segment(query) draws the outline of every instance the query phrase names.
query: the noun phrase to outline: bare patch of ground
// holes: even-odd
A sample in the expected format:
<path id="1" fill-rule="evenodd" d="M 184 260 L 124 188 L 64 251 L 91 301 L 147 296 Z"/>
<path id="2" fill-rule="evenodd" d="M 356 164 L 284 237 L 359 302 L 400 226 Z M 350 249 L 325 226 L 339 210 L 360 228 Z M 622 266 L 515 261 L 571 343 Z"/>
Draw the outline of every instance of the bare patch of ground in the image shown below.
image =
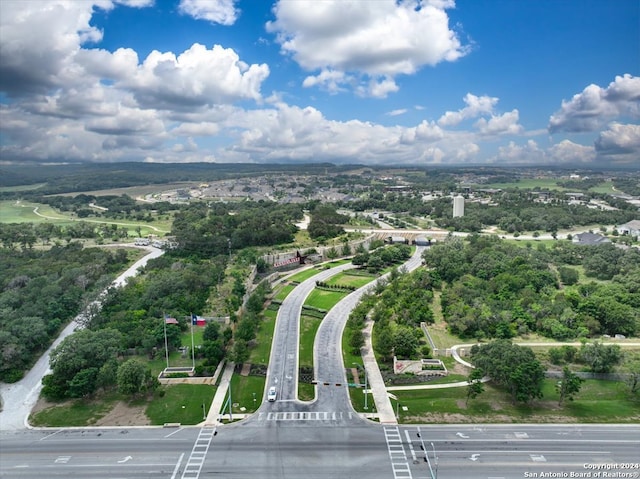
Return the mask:
<path id="1" fill-rule="evenodd" d="M 100 426 L 141 426 L 152 425 L 145 413 L 146 405 L 134 406 L 130 405 L 122 401 L 118 401 L 113 404 L 112 409 L 102 417 L 91 422 L 91 427 Z M 53 403 L 48 401 L 42 397 L 40 397 L 31 412 L 32 415 L 49 408 L 62 406 L 70 404 L 73 400 L 62 402 Z"/>
<path id="2" fill-rule="evenodd" d="M 137 406 L 133 406 L 121 401 L 117 401 L 110 412 L 95 422 L 93 426 L 141 426 L 150 425 L 151 423 L 145 413 L 146 405 Z"/>

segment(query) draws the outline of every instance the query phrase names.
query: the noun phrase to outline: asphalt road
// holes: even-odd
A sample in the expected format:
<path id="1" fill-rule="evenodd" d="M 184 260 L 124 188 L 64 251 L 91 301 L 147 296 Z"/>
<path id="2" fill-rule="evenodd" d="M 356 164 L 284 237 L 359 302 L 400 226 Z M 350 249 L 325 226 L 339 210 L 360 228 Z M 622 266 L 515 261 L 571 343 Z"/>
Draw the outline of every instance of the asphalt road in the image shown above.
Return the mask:
<path id="1" fill-rule="evenodd" d="M 387 479 L 465 478 L 510 479 L 533 477 L 640 477 L 640 440 L 640 427 L 636 425 L 431 425 L 413 426 L 381 425 L 361 419 L 350 406 L 338 339 L 349 311 L 357 302 L 358 294 L 350 295 L 330 312 L 318 333 L 315 354 L 316 375 L 320 383 L 316 402 L 304 403 L 296 400 L 298 357 L 298 324 L 300 307 L 318 279 L 326 279 L 345 267 L 325 271 L 303 283 L 291 293 L 280 309 L 266 386 L 277 384 L 279 391 L 278 402 L 264 402 L 256 414 L 241 422 L 215 428 L 129 428 L 58 430 L 10 430 L 4 427 L 0 435 L 0 478 L 95 478 L 100 479 L 149 478 L 194 479 L 210 477 L 229 479 L 261 478 L 268 479 L 318 479 L 322 478 Z M 615 466 L 632 465 L 624 469 L 610 469 Z"/>
<path id="2" fill-rule="evenodd" d="M 640 462 L 640 432 L 636 425 L 508 425 L 382 426 L 363 422 L 335 427 L 328 420 L 268 420 L 222 426 L 211 440 L 197 476 L 184 475 L 187 465 L 194 462 L 194 444 L 200 432 L 198 428 L 161 428 L 89 430 L 7 431 L 0 433 L 1 450 L 0 475 L 3 479 L 24 478 L 149 478 L 218 477 L 226 479 L 262 478 L 266 479 L 365 478 L 370 479 L 431 478 L 431 470 L 441 479 L 488 478 L 520 479 L 527 477 L 579 477 L 578 473 L 596 472 L 592 469 Z M 620 472 L 628 475 L 598 477 L 639 477 L 640 467 L 624 469 L 607 469 L 606 473 Z M 425 462 L 423 444 L 430 462 Z"/>

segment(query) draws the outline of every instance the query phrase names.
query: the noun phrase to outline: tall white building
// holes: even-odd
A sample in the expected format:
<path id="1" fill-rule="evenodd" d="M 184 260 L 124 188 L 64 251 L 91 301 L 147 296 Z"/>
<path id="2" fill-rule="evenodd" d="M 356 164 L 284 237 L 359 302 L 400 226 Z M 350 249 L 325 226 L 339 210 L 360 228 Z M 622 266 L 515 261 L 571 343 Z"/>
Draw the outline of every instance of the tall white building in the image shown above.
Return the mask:
<path id="1" fill-rule="evenodd" d="M 453 217 L 460 217 L 464 216 L 464 197 L 460 195 L 458 195 L 454 197 L 453 202 Z"/>

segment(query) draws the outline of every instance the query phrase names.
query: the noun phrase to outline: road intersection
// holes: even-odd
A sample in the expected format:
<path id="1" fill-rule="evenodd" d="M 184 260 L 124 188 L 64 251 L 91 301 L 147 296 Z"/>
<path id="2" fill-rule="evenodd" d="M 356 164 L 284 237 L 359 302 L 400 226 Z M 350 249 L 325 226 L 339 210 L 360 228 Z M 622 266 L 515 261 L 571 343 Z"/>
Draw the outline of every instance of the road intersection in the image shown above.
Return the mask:
<path id="1" fill-rule="evenodd" d="M 295 288 L 282 305 L 278 316 L 266 386 L 278 385 L 278 401 L 263 403 L 255 414 L 241 421 L 224 425 L 208 420 L 203 427 L 10 430 L 3 427 L 0 436 L 1 456 L 0 475 L 3 479 L 45 477 L 86 478 L 146 478 L 197 479 L 201 477 L 286 479 L 345 478 L 395 479 L 456 478 L 589 477 L 640 477 L 636 475 L 603 476 L 594 474 L 619 465 L 629 466 L 620 472 L 635 474 L 639 472 L 640 428 L 636 425 L 397 425 L 385 390 L 383 399 L 376 396 L 385 385 L 376 379 L 377 362 L 364 358 L 380 423 L 365 420 L 351 407 L 340 345 L 343 327 L 349 313 L 366 289 L 358 290 L 345 298 L 329 312 L 318 331 L 314 348 L 314 362 L 317 381 L 316 398 L 313 402 L 297 401 L 298 336 L 300 307 L 318 279 L 324 280 L 349 266 L 343 266 L 325 271 Z M 408 271 L 420 265 L 420 251 L 405 266 Z"/>

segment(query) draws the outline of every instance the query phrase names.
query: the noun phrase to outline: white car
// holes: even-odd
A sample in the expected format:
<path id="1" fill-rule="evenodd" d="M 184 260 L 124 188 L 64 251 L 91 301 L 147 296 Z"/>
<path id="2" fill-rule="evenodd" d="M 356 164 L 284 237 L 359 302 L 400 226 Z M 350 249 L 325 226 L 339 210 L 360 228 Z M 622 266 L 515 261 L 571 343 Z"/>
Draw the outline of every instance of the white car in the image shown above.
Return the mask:
<path id="1" fill-rule="evenodd" d="M 277 393 L 276 388 L 273 386 L 269 388 L 267 396 L 267 400 L 270 402 L 272 402 L 276 401 Z"/>

